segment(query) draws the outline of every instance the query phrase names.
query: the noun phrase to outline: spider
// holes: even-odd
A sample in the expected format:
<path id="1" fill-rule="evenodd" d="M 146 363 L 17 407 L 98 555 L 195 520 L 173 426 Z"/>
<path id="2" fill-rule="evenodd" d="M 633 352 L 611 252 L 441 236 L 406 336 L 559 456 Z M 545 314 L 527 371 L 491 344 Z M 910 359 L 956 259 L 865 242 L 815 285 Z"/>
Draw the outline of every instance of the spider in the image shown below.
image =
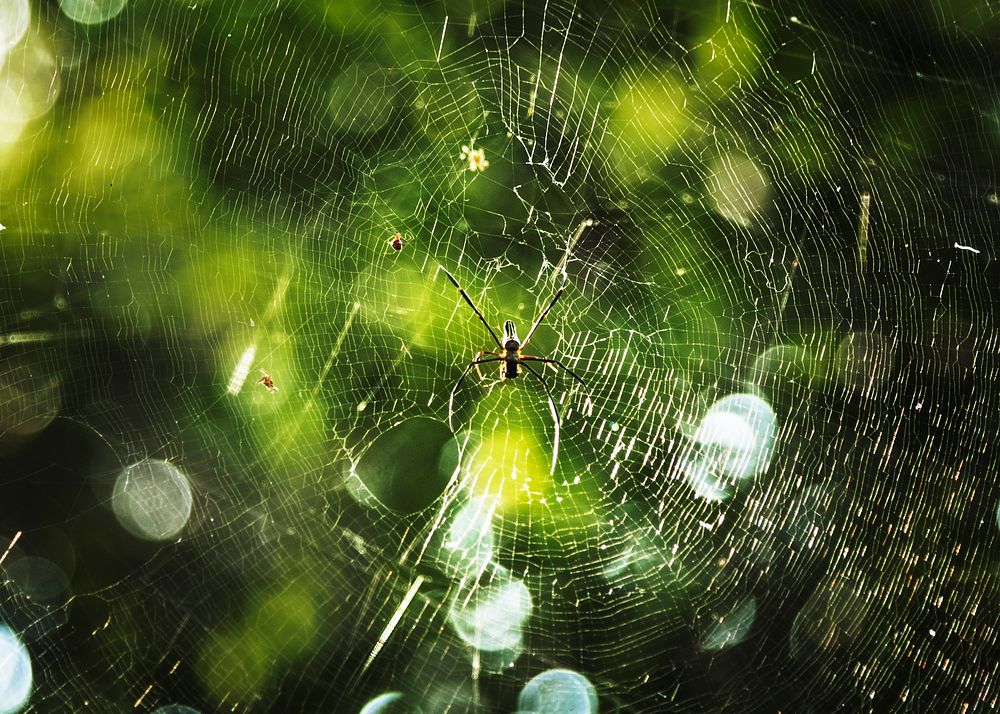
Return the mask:
<path id="1" fill-rule="evenodd" d="M 522 350 L 538 327 L 564 292 L 566 285 L 566 276 L 563 272 L 563 283 L 548 305 L 538 316 L 523 341 L 519 340 L 513 320 L 506 320 L 503 325 L 503 340 L 499 338 L 466 292 L 449 272 L 441 268 L 485 327 L 498 347 L 499 351 L 480 350 L 476 356 L 469 364 L 451 390 L 448 413 L 449 426 L 452 430 L 453 406 L 455 394 L 473 367 L 478 370 L 480 364 L 500 362 L 500 380 L 517 378 L 523 368 L 540 382 L 545 391 L 554 422 L 554 432 L 552 462 L 552 471 L 554 472 L 558 453 L 560 426 L 560 419 L 551 391 L 541 373 L 528 363 L 536 362 L 561 368 L 568 373 L 579 383 L 585 387 L 583 380 L 574 372 L 557 359 L 522 354 Z"/>
<path id="2" fill-rule="evenodd" d="M 255 384 L 262 384 L 269 392 L 273 393 L 278 391 L 278 389 L 274 384 L 272 377 L 269 373 L 262 369 L 260 370 L 262 377 Z"/>
<path id="3" fill-rule="evenodd" d="M 389 239 L 388 244 L 390 246 L 396 251 L 401 251 L 404 245 L 404 240 L 402 234 L 397 232 Z"/>

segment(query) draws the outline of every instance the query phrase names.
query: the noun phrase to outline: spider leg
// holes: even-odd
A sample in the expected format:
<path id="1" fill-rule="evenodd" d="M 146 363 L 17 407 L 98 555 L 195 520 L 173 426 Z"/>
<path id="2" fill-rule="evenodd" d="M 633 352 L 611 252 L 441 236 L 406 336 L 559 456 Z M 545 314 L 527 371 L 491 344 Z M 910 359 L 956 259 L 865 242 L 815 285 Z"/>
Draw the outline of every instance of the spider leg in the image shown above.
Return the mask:
<path id="1" fill-rule="evenodd" d="M 567 367 L 560 361 L 556 359 L 546 358 L 534 356 L 521 356 L 521 361 L 535 361 L 558 366 L 567 372 L 578 382 L 583 386 L 586 386 L 584 382 L 574 371 Z"/>
<path id="2" fill-rule="evenodd" d="M 522 366 L 540 381 L 546 393 L 548 403 L 554 419 L 554 433 L 551 469 L 550 473 L 554 474 L 558 455 L 559 442 L 560 436 L 560 421 L 559 414 L 550 390 L 542 375 L 529 365 L 522 362 Z"/>
<path id="3" fill-rule="evenodd" d="M 523 349 L 535 331 L 562 295 L 566 287 L 567 278 L 565 272 L 563 274 L 563 283 L 548 305 L 537 318 L 524 339 L 520 345 Z"/>
<path id="4" fill-rule="evenodd" d="M 454 431 L 452 424 L 454 395 L 471 370 L 481 364 L 493 362 L 504 361 L 498 356 L 485 359 L 474 359 L 466 368 L 461 376 L 454 385 L 449 396 L 448 419 L 449 428 Z"/>
<path id="5" fill-rule="evenodd" d="M 490 355 L 503 359 L 501 355 L 497 353 L 486 350 L 482 350 L 476 355 L 476 360 L 480 359 L 485 355 Z M 479 364 L 475 364 L 475 369 L 481 381 L 484 379 L 484 376 L 479 368 Z"/>
<path id="6" fill-rule="evenodd" d="M 464 300 L 471 308 L 486 328 L 493 339 L 500 349 L 504 349 L 499 338 L 466 292 L 459 284 L 455 278 L 446 270 L 442 266 L 442 269 L 452 283 L 459 291 Z"/>

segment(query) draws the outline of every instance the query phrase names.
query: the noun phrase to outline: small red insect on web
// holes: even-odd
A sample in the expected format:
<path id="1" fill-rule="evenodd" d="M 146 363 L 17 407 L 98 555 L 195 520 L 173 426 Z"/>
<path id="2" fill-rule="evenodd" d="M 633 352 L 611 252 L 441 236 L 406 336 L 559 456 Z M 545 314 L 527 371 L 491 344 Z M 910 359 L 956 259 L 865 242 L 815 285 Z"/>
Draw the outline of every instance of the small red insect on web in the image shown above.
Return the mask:
<path id="1" fill-rule="evenodd" d="M 390 238 L 388 242 L 391 247 L 396 251 L 401 251 L 404 245 L 404 242 L 402 234 L 397 232 Z"/>
<path id="2" fill-rule="evenodd" d="M 265 386 L 269 392 L 277 392 L 278 388 L 274 384 L 272 377 L 267 371 L 261 370 L 262 377 L 255 383 L 260 384 Z"/>

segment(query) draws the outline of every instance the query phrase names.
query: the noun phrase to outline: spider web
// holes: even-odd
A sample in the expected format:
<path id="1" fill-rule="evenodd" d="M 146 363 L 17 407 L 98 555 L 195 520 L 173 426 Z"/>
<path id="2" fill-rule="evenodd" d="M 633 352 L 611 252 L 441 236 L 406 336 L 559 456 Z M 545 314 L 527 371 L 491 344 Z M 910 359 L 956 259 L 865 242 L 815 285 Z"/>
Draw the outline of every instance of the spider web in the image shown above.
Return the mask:
<path id="1" fill-rule="evenodd" d="M 586 704 L 531 704 L 529 679 L 551 669 L 579 672 L 593 686 L 601 711 L 972 711 L 996 705 L 997 527 L 995 271 L 997 110 L 990 48 L 999 26 L 985 6 L 930 1 L 908 14 L 888 3 L 833 10 L 814 4 L 592 2 L 302 3 L 134 3 L 94 25 L 72 5 L 0 3 L 30 11 L 24 35 L 0 46 L 6 107 L 0 109 L 3 366 L 3 531 L 8 537 L 0 620 L 27 648 L 35 680 L 27 711 L 156 711 L 175 702 L 202 711 L 375 711 L 590 711 Z M 556 426 L 542 386 L 529 375 L 502 381 L 491 363 L 456 390 L 450 430 L 448 397 L 466 365 L 493 341 L 443 273 L 454 274 L 497 333 L 509 318 L 523 336 L 565 279 L 566 290 L 526 350 L 560 360 L 586 382 L 581 388 L 563 370 L 543 370 L 559 414 L 558 462 L 550 469 Z M 139 482 L 147 472 L 162 498 L 123 518 L 121 473 Z M 142 524 L 179 512 L 187 483 L 191 514 L 150 538 Z"/>

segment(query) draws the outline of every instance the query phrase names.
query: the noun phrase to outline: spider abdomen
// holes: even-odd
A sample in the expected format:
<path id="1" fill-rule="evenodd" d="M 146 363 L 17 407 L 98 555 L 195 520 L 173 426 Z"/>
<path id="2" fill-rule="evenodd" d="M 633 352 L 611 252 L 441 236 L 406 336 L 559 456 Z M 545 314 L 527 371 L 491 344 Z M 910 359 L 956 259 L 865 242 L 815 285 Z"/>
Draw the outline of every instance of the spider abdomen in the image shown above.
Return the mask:
<path id="1" fill-rule="evenodd" d="M 502 366 L 502 378 L 507 379 L 512 379 L 519 376 L 519 363 L 517 359 L 505 359 Z"/>

